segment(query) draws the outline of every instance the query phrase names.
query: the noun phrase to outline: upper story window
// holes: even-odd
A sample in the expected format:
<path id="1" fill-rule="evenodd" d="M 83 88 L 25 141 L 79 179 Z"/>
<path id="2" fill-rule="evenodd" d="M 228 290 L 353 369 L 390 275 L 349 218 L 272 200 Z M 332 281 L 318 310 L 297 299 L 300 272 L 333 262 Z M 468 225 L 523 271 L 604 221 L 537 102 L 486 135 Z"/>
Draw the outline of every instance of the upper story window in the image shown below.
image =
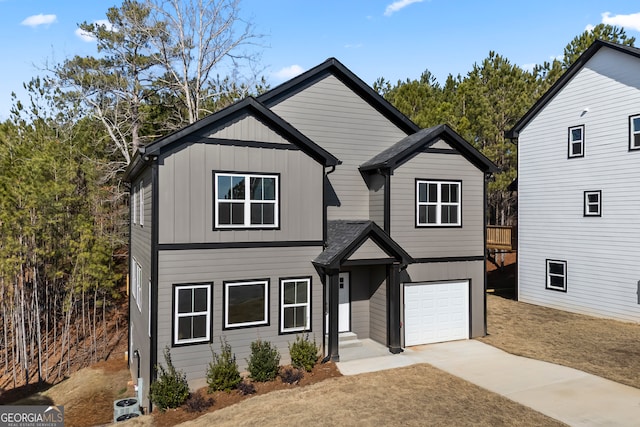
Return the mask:
<path id="1" fill-rule="evenodd" d="M 629 150 L 636 150 L 640 149 L 640 115 L 629 116 Z"/>
<path id="2" fill-rule="evenodd" d="M 601 191 L 600 190 L 596 191 L 584 191 L 584 216 L 601 216 Z"/>
<path id="3" fill-rule="evenodd" d="M 277 228 L 279 224 L 279 214 L 278 175 L 245 174 L 227 173 L 215 173 L 214 179 L 215 183 L 215 228 Z"/>
<path id="4" fill-rule="evenodd" d="M 132 222 L 134 224 L 138 223 L 137 222 L 138 208 L 137 199 L 138 201 L 138 196 L 136 190 L 135 192 L 135 187 L 132 187 L 130 193 L 131 207 L 132 213 L 131 211 Z"/>
<path id="5" fill-rule="evenodd" d="M 139 263 L 134 259 L 132 259 L 130 283 L 131 287 L 131 292 L 136 302 L 139 311 L 141 311 L 141 307 L 142 305 L 141 301 L 142 293 L 142 269 Z"/>
<path id="6" fill-rule="evenodd" d="M 579 126 L 571 127 L 568 130 L 568 158 L 580 157 L 584 157 L 584 124 Z"/>
<path id="7" fill-rule="evenodd" d="M 547 259 L 546 262 L 546 289 L 562 291 L 566 292 L 567 288 L 567 262 L 558 260 L 551 260 Z"/>
<path id="8" fill-rule="evenodd" d="M 461 226 L 461 182 L 455 181 L 436 181 L 416 180 L 416 226 Z"/>
<path id="9" fill-rule="evenodd" d="M 142 227 L 144 224 L 144 188 L 143 183 L 141 180 L 139 187 L 138 196 L 139 194 L 139 206 L 140 210 L 139 214 L 140 224 Z"/>

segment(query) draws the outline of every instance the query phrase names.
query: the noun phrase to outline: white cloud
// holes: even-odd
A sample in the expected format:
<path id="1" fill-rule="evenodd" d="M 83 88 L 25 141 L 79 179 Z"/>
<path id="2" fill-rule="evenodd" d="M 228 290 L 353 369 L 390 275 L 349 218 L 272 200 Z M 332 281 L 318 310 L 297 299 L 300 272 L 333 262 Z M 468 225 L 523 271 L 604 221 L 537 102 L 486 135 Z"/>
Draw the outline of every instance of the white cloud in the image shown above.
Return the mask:
<path id="1" fill-rule="evenodd" d="M 626 15 L 617 15 L 611 16 L 610 12 L 603 12 L 602 15 L 602 23 L 617 26 L 623 27 L 628 30 L 640 31 L 640 12 L 632 14 Z"/>
<path id="2" fill-rule="evenodd" d="M 57 18 L 55 14 L 46 14 L 48 15 L 41 14 L 33 15 L 28 17 L 21 22 L 21 25 L 29 26 L 33 28 L 43 25 L 49 25 L 53 23 L 57 22 Z"/>
<path id="3" fill-rule="evenodd" d="M 585 31 L 590 32 L 595 28 L 595 26 L 591 24 L 589 24 L 585 27 Z"/>
<path id="4" fill-rule="evenodd" d="M 297 65 L 290 65 L 292 66 L 282 68 L 282 69 L 272 74 L 278 79 L 287 80 L 292 78 L 304 72 L 304 70 L 301 66 Z"/>
<path id="5" fill-rule="evenodd" d="M 355 44 L 348 44 L 344 45 L 344 48 L 349 49 L 358 49 L 364 46 L 363 45 L 362 43 L 357 43 Z"/>
<path id="6" fill-rule="evenodd" d="M 82 40 L 86 42 L 93 42 L 97 39 L 90 33 L 85 31 L 80 28 L 77 28 L 74 33 Z M 107 20 L 98 20 L 93 22 L 94 24 L 105 27 L 108 31 L 113 31 L 113 27 L 111 23 Z"/>
<path id="7" fill-rule="evenodd" d="M 414 3 L 418 3 L 424 1 L 422 0 L 397 0 L 387 6 L 384 13 L 385 16 L 389 16 L 398 11 Z"/>

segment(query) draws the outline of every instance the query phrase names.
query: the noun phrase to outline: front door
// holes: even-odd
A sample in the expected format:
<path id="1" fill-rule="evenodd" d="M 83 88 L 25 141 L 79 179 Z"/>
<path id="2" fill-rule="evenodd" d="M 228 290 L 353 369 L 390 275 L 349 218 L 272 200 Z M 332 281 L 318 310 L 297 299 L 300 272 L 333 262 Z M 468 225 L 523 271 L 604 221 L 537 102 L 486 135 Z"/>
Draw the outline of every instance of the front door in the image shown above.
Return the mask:
<path id="1" fill-rule="evenodd" d="M 348 272 L 339 273 L 339 297 L 338 320 L 338 332 L 346 332 L 350 331 L 350 293 L 349 288 L 350 284 L 349 281 L 350 277 Z"/>

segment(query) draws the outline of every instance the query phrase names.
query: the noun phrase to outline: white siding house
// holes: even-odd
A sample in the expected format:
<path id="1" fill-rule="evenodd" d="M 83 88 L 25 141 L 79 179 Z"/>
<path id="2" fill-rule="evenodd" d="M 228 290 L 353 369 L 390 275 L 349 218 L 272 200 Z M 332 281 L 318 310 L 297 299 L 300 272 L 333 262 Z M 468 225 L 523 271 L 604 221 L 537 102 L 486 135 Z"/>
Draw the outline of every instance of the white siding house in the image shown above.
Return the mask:
<path id="1" fill-rule="evenodd" d="M 634 133 L 640 131 L 640 50 L 597 40 L 515 126 L 507 136 L 518 140 L 518 297 L 520 301 L 580 313 L 640 323 L 640 186 L 640 136 L 634 138 Z"/>

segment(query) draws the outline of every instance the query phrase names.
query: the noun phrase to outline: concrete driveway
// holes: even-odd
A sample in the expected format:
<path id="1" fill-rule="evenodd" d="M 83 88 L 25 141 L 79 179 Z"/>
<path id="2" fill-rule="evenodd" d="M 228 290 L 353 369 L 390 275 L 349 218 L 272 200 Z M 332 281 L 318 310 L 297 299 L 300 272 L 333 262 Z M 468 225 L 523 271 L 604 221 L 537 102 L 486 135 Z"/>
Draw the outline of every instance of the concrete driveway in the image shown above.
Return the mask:
<path id="1" fill-rule="evenodd" d="M 341 362 L 337 364 L 344 376 L 400 367 L 418 363 L 427 363 L 488 390 L 492 391 L 572 426 L 640 426 L 640 390 L 570 368 L 550 363 L 513 355 L 491 346 L 475 340 L 465 340 L 407 348 L 403 353 L 396 355 L 386 355 Z"/>

